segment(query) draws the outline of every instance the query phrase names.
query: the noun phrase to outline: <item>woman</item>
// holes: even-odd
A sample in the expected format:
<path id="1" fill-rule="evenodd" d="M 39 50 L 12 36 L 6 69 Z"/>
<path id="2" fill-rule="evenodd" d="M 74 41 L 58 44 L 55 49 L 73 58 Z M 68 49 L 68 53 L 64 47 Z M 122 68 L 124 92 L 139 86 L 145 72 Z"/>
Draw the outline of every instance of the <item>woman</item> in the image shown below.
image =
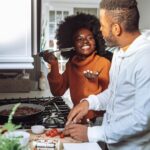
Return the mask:
<path id="1" fill-rule="evenodd" d="M 49 63 L 51 67 L 51 71 L 48 75 L 48 79 L 51 91 L 54 96 L 61 96 L 65 93 L 67 89 L 70 89 L 70 93 L 72 101 L 75 107 L 79 102 L 80 104 L 80 100 L 92 94 L 97 94 L 101 92 L 107 88 L 109 80 L 109 77 L 110 61 L 101 56 L 105 55 L 105 43 L 102 37 L 100 30 L 100 26 L 99 21 L 95 16 L 87 14 L 79 14 L 73 15 L 68 17 L 63 21 L 59 24 L 57 31 L 56 37 L 58 41 L 58 48 L 74 47 L 74 50 L 68 52 L 64 52 L 60 53 L 66 58 L 69 58 L 64 73 L 60 74 L 59 71 L 57 58 L 51 53 L 45 52 L 44 55 L 44 59 Z M 97 116 L 104 114 L 99 112 L 93 111 L 89 111 L 88 115 L 81 121 L 86 122 L 87 118 L 94 122 Z"/>

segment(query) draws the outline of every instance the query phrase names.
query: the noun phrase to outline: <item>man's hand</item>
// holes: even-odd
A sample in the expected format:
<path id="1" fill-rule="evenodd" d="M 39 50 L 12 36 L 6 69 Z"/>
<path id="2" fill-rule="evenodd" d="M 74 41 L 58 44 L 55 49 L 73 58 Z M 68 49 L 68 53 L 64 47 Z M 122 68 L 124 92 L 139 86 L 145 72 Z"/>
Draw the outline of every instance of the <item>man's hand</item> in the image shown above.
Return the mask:
<path id="1" fill-rule="evenodd" d="M 67 118 L 68 118 L 68 120 L 66 124 L 67 125 L 71 123 L 75 123 L 80 122 L 83 117 L 88 113 L 89 105 L 88 101 L 84 100 L 83 101 L 74 107 L 70 112 Z"/>
<path id="2" fill-rule="evenodd" d="M 70 124 L 66 126 L 63 132 L 64 135 L 68 135 L 72 137 L 73 139 L 84 142 L 87 142 L 88 140 L 87 132 L 88 128 L 87 126 L 79 124 Z"/>

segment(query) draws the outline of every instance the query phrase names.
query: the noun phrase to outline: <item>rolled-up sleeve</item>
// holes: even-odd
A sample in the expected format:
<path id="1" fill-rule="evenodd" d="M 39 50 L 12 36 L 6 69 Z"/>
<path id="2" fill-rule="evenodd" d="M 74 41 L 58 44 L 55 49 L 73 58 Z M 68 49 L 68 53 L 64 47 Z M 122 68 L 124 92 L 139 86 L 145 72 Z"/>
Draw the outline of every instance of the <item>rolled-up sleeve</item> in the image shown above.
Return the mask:
<path id="1" fill-rule="evenodd" d="M 96 126 L 94 127 L 88 127 L 88 140 L 91 142 L 96 142 L 101 141 L 105 142 L 106 140 L 105 141 L 105 136 L 103 126 Z"/>
<path id="2" fill-rule="evenodd" d="M 87 100 L 89 103 L 89 110 L 96 110 L 97 111 L 102 110 L 106 110 L 107 105 L 109 101 L 111 93 L 109 89 L 110 88 L 107 89 L 101 93 L 97 95 L 90 95 L 87 99 Z"/>

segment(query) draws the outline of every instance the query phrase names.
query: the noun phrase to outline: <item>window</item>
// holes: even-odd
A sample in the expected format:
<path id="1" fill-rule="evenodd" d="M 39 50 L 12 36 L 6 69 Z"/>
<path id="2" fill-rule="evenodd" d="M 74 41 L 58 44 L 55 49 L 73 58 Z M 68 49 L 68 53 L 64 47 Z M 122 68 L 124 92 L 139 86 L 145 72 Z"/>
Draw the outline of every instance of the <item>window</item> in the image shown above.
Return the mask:
<path id="1" fill-rule="evenodd" d="M 57 28 L 57 24 L 59 24 L 59 22 L 69 15 L 69 11 L 64 11 L 60 10 L 56 11 L 54 10 L 50 10 L 49 13 L 49 47 L 51 48 L 55 48 L 53 46 L 56 44 L 53 44 L 53 41 L 55 37 L 55 33 Z"/>
<path id="2" fill-rule="evenodd" d="M 98 12 L 97 8 L 74 8 L 74 14 L 83 13 L 89 14 L 97 16 Z"/>
<path id="3" fill-rule="evenodd" d="M 59 10 L 50 10 L 49 13 L 49 48 L 53 49 L 51 50 L 56 50 L 57 48 L 57 43 L 56 45 L 57 41 L 55 39 L 55 34 L 57 27 L 57 26 L 59 23 L 61 21 L 66 17 L 69 15 L 69 11 Z M 59 63 L 59 69 L 61 73 L 63 72 L 65 68 L 66 60 L 64 60 L 64 58 L 59 54 L 61 53 L 57 53 L 55 54 L 58 59 Z"/>

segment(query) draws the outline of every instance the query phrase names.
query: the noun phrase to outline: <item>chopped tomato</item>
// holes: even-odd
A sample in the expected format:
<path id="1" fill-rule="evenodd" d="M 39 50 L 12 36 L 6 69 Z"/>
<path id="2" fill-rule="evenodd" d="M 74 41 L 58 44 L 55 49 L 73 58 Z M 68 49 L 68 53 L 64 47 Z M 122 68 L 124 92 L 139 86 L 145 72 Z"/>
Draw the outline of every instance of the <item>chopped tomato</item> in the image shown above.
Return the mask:
<path id="1" fill-rule="evenodd" d="M 52 132 L 56 135 L 58 135 L 58 133 L 59 133 L 57 129 L 56 130 L 55 128 L 50 131 Z"/>
<path id="2" fill-rule="evenodd" d="M 46 133 L 46 137 L 47 136 L 53 137 L 59 135 L 59 131 L 55 128 L 47 131 L 46 131 L 45 135 Z"/>
<path id="3" fill-rule="evenodd" d="M 64 135 L 62 131 L 60 134 L 60 138 L 64 138 Z"/>
<path id="4" fill-rule="evenodd" d="M 56 134 L 52 132 L 50 132 L 49 136 L 53 137 L 57 135 Z"/>
<path id="5" fill-rule="evenodd" d="M 45 135 L 47 136 L 54 137 L 59 135 L 60 138 L 64 138 L 64 136 L 63 132 L 58 131 L 56 128 L 53 128 L 53 129 L 46 131 Z"/>
<path id="6" fill-rule="evenodd" d="M 50 132 L 48 131 L 50 130 L 46 131 L 45 135 L 47 136 L 51 136 L 49 134 Z"/>

